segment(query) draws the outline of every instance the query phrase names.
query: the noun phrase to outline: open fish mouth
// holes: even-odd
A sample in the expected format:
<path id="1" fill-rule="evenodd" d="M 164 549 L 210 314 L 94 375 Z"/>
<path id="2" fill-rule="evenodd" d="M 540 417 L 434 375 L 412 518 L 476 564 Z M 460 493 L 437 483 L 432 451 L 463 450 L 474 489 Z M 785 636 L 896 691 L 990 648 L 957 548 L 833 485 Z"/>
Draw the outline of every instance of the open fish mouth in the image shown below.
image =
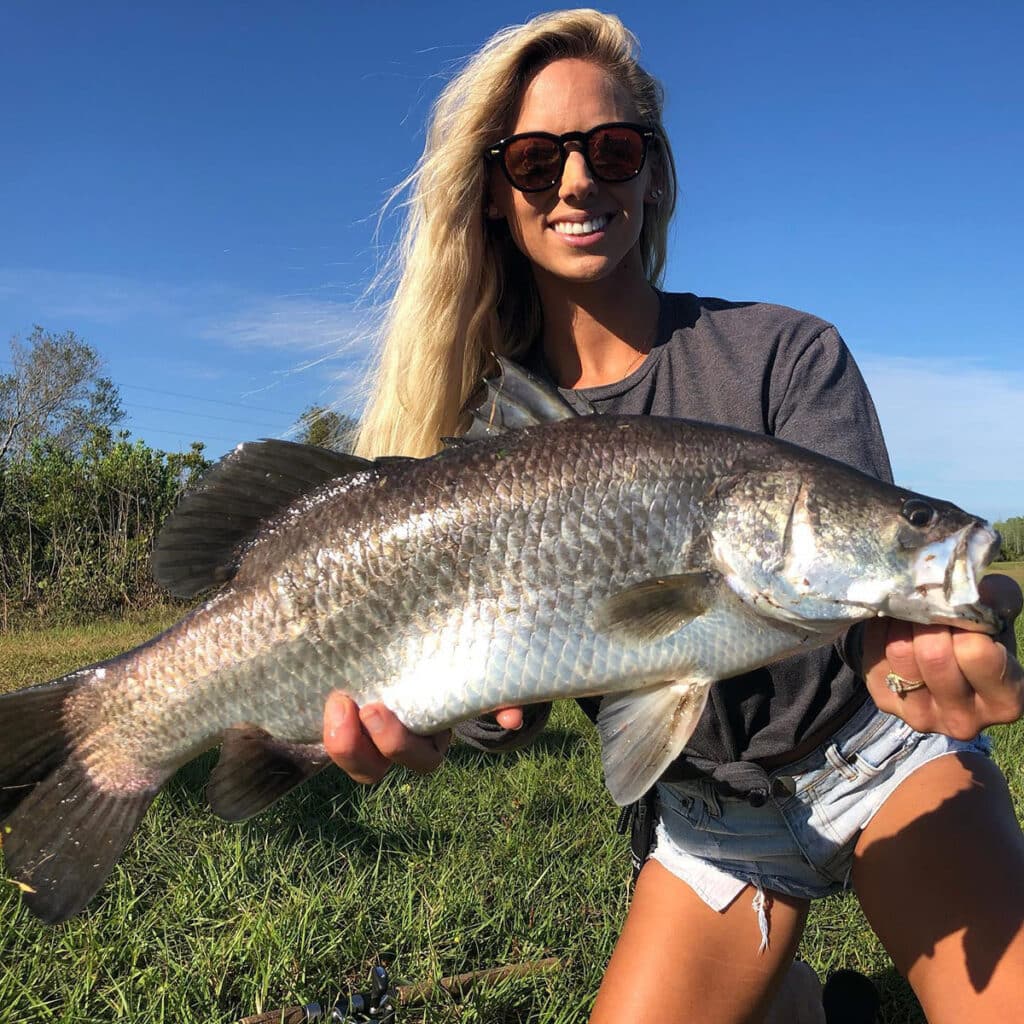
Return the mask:
<path id="1" fill-rule="evenodd" d="M 978 584 L 985 568 L 999 551 L 1001 540 L 1000 535 L 986 523 L 979 522 L 968 526 L 944 539 L 925 546 L 917 555 L 911 566 L 913 589 L 910 593 L 893 595 L 886 610 L 889 615 L 911 621 L 952 625 L 964 629 L 996 634 L 1002 630 L 1004 624 L 997 613 L 981 602 Z"/>

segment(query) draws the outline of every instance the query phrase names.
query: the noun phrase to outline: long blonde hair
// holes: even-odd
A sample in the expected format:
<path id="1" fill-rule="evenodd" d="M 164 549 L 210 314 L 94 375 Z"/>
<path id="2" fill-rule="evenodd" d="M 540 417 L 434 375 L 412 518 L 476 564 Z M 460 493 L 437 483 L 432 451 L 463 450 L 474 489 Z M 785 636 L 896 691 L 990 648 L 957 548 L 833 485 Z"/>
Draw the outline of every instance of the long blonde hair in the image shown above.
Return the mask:
<path id="1" fill-rule="evenodd" d="M 587 9 L 549 13 L 495 34 L 441 93 L 433 108 L 424 151 L 414 170 L 392 196 L 408 192 L 405 223 L 392 262 L 397 284 L 382 326 L 382 343 L 370 378 L 369 395 L 355 450 L 362 455 L 404 454 L 423 457 L 439 450 L 441 437 L 458 432 L 461 408 L 493 363 L 492 354 L 520 357 L 542 333 L 542 311 L 529 263 L 515 245 L 505 223 L 484 218 L 488 179 L 482 152 L 507 130 L 528 77 L 557 58 L 585 59 L 605 69 L 631 96 L 640 120 L 658 132 L 663 196 L 658 206 L 647 205 L 639 243 L 645 274 L 653 284 L 660 280 L 666 256 L 668 227 L 677 196 L 674 164 L 662 124 L 663 93 L 660 84 L 637 64 L 637 41 L 617 17 Z"/>

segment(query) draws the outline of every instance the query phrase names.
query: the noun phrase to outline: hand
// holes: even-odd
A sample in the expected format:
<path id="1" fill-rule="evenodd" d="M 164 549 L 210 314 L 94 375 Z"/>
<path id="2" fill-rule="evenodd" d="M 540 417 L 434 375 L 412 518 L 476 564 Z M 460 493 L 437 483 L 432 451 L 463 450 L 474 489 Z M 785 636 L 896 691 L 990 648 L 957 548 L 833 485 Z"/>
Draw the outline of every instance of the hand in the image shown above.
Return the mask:
<path id="1" fill-rule="evenodd" d="M 985 577 L 978 586 L 984 603 L 998 612 L 1006 625 L 997 637 L 947 626 L 913 624 L 886 618 L 867 621 L 863 634 L 863 666 L 868 689 L 879 708 L 902 719 L 918 731 L 940 733 L 966 741 L 991 724 L 1013 722 L 1024 716 L 1024 672 L 1017 660 L 1013 622 L 1021 611 L 1022 597 L 1020 588 L 1010 577 L 995 574 Z M 885 678 L 890 671 L 910 681 L 924 681 L 925 686 L 900 695 L 890 691 Z"/>
<path id="2" fill-rule="evenodd" d="M 451 740 L 451 732 L 447 731 L 431 736 L 420 736 L 409 731 L 393 713 L 382 704 L 372 703 L 360 708 L 347 696 L 337 691 L 329 695 L 324 714 L 324 744 L 330 758 L 356 782 L 369 783 L 380 781 L 394 762 L 421 774 L 432 772 L 442 763 Z M 522 726 L 522 712 L 517 707 L 498 710 L 496 717 L 503 728 L 516 729 Z"/>

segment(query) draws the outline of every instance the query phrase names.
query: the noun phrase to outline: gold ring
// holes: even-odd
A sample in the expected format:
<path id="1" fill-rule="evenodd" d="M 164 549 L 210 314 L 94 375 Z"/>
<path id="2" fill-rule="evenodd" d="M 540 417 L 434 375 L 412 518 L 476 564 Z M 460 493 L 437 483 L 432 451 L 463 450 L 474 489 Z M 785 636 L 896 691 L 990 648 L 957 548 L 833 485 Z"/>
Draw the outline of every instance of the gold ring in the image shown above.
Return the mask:
<path id="1" fill-rule="evenodd" d="M 889 672 L 886 677 L 886 686 L 895 694 L 903 698 L 908 693 L 920 689 L 925 688 L 926 684 L 924 681 L 916 680 L 909 680 L 894 672 Z"/>

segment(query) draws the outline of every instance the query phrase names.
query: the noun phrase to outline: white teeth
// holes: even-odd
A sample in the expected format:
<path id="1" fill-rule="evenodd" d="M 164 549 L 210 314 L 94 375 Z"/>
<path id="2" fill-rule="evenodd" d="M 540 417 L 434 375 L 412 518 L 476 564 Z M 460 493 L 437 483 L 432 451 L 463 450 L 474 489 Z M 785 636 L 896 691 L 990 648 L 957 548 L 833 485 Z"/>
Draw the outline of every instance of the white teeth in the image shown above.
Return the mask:
<path id="1" fill-rule="evenodd" d="M 562 234 L 573 235 L 581 235 L 593 233 L 602 230 L 607 225 L 609 218 L 606 214 L 581 222 L 558 222 L 553 225 L 555 231 Z"/>

